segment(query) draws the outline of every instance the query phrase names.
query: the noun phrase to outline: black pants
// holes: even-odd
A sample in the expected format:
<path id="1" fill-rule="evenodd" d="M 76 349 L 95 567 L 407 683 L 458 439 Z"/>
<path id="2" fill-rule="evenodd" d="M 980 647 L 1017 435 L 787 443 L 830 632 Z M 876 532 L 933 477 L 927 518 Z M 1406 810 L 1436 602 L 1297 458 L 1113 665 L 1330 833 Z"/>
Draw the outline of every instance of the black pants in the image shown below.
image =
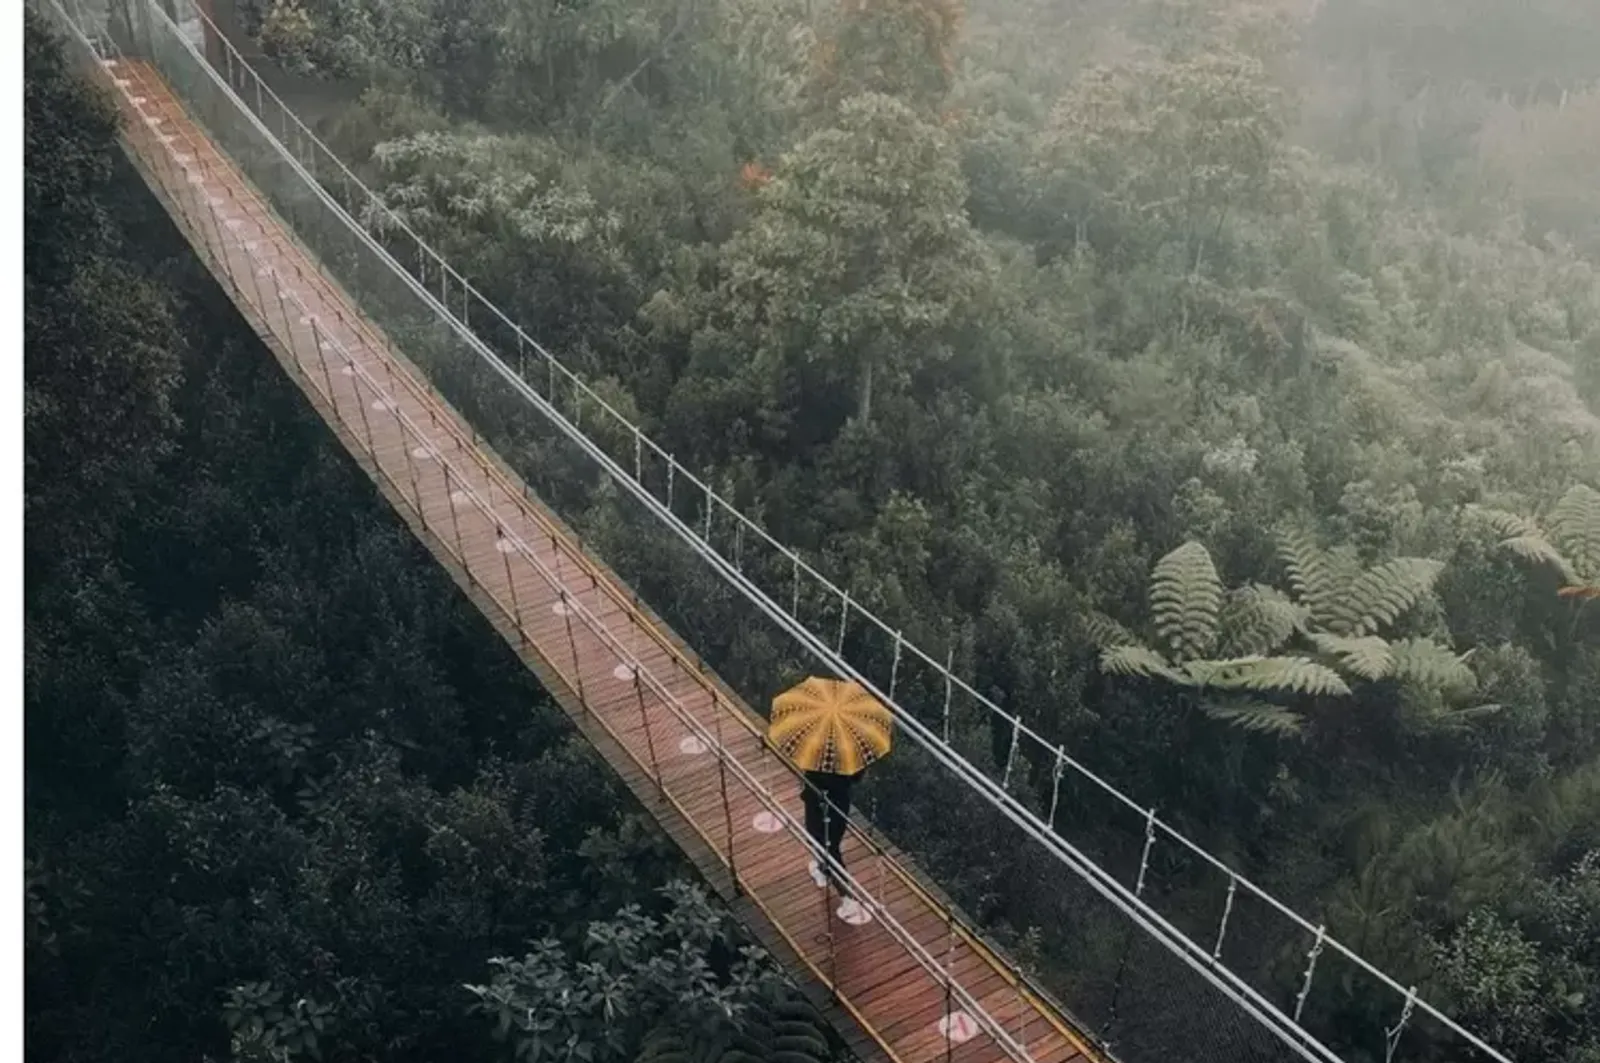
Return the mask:
<path id="1" fill-rule="evenodd" d="M 842 867 L 842 843 L 848 827 L 848 818 L 854 777 L 818 772 L 806 772 L 802 795 L 806 830 L 816 844 L 826 849 L 830 856 Z M 826 877 L 842 895 L 848 896 L 849 892 L 834 867 L 819 859 Z"/>

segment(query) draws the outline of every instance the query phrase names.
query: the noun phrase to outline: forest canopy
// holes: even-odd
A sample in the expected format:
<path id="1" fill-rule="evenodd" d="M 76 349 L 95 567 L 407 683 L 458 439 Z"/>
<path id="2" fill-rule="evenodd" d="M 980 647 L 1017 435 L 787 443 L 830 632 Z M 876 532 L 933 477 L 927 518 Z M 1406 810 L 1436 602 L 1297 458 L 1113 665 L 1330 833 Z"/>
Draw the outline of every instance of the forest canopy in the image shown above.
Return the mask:
<path id="1" fill-rule="evenodd" d="M 1600 8 L 1583 0 L 1152 0 L 1064 4 L 1039 0 L 595 0 L 242 0 L 227 9 L 291 99 L 396 212 L 497 303 L 678 455 L 920 643 L 948 647 L 972 683 L 1518 1060 L 1600 1061 L 1600 208 Z M 206 816 L 256 817 L 286 838 L 311 829 L 275 811 L 318 765 L 396 756 L 423 788 L 516 795 L 517 770 L 481 758 L 586 757 L 551 730 L 514 747 L 479 706 L 537 697 L 508 668 L 446 663 L 474 650 L 441 585 L 423 608 L 424 556 L 395 531 L 309 531 L 239 492 L 281 490 L 292 464 L 247 430 L 264 399 L 202 405 L 184 318 L 150 275 L 115 254 L 105 112 L 59 85 L 54 103 L 29 95 L 29 135 L 42 145 L 99 132 L 91 148 L 29 154 L 29 192 L 71 224 L 29 233 L 29 474 L 30 767 L 68 757 L 109 787 L 56 795 L 69 830 L 95 833 L 96 876 L 126 867 L 121 831 L 201 831 Z M 1035 923 L 1041 886 L 931 810 L 906 801 L 884 817 L 966 905 L 1066 985 L 1099 960 L 1082 927 Z M 740 627 L 700 576 L 642 548 L 599 495 L 582 499 L 586 534 L 637 562 L 644 592 L 718 667 L 767 680 L 797 666 L 795 651 Z M 528 852 L 549 897 L 570 896 L 630 829 L 613 795 L 598 793 L 561 859 Z M 362 666 L 314 595 L 380 596 L 424 667 L 385 644 Z M 104 380 L 102 429 L 150 440 L 107 467 L 62 395 L 70 373 Z M 40 861 L 39 911 L 64 921 L 78 880 Z M 312 575 L 335 540 L 368 558 L 366 582 Z M 1378 1029 L 1393 1017 L 1357 997 L 1330 1004 L 1334 1027 Z M 418 745 L 358 752 L 374 712 Z M 170 564 L 184 567 L 188 590 L 144 603 Z M 269 747 L 287 782 L 228 775 L 264 770 L 247 743 Z M 265 673 L 229 679 L 223 664 L 247 645 Z M 127 620 L 149 634 L 138 650 L 110 642 L 107 627 Z M 290 720 L 275 707 L 313 698 L 329 710 Z M 632 893 L 620 887 L 585 917 L 610 917 Z M 451 694 L 469 673 L 506 694 Z M 68 655 L 114 677 L 80 681 Z M 134 785 L 151 821 L 121 811 Z M 87 507 L 115 481 L 117 509 Z M 475 923 L 479 953 L 503 931 Z M 533 888 L 508 864 L 503 889 Z"/>

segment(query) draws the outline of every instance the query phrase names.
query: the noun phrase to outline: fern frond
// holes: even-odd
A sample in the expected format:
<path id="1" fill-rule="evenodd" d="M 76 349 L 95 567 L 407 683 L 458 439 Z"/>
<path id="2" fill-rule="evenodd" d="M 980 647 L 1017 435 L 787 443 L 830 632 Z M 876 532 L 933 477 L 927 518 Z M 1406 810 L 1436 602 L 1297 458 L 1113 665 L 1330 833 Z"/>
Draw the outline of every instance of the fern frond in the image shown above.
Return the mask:
<path id="1" fill-rule="evenodd" d="M 1218 618 L 1222 602 L 1223 589 L 1209 553 L 1202 544 L 1190 541 L 1170 552 L 1157 562 L 1151 577 L 1150 596 L 1156 630 L 1169 648 L 1174 658 L 1179 661 L 1204 657 L 1216 644 Z"/>
<path id="2" fill-rule="evenodd" d="M 1113 647 L 1102 652 L 1100 659 L 1102 669 L 1112 675 L 1131 675 L 1163 678 L 1175 683 L 1188 684 L 1188 678 L 1174 670 L 1160 654 L 1148 647 L 1136 644 Z"/>
<path id="3" fill-rule="evenodd" d="M 1265 692 L 1287 692 L 1317 695 L 1350 695 L 1350 688 L 1337 673 L 1323 665 L 1303 657 L 1274 657 L 1248 656 L 1223 660 L 1188 661 L 1181 667 L 1192 685 L 1217 689 Z"/>
<path id="4" fill-rule="evenodd" d="M 1468 514 L 1486 525 L 1502 538 L 1510 538 L 1526 536 L 1543 536 L 1543 532 L 1535 521 L 1506 511 L 1470 504 L 1465 507 Z"/>
<path id="5" fill-rule="evenodd" d="M 1282 707 L 1263 702 L 1246 701 L 1203 705 L 1202 710 L 1208 717 L 1228 723 L 1247 731 L 1270 733 L 1282 736 L 1298 737 L 1303 734 L 1304 721 L 1301 716 Z"/>
<path id="6" fill-rule="evenodd" d="M 1422 558 L 1396 558 L 1382 563 L 1358 576 L 1332 605 L 1327 618 L 1327 627 L 1337 634 L 1355 637 L 1371 634 L 1381 626 L 1393 623 L 1432 589 L 1444 567 L 1443 562 Z"/>
<path id="7" fill-rule="evenodd" d="M 1292 601 L 1274 587 L 1251 583 L 1231 593 L 1224 607 L 1221 620 L 1223 651 L 1236 657 L 1271 653 L 1310 621 L 1310 613 L 1307 608 Z"/>
<path id="8" fill-rule="evenodd" d="M 1572 565 L 1550 541 L 1541 535 L 1532 534 L 1512 537 L 1499 542 L 1499 546 L 1534 564 L 1548 564 L 1555 568 L 1566 582 L 1578 582 L 1578 577 Z"/>
<path id="9" fill-rule="evenodd" d="M 1125 628 L 1115 620 L 1097 611 L 1091 611 L 1082 618 L 1085 633 L 1094 648 L 1102 650 L 1110 649 L 1120 646 L 1137 644 L 1138 640 Z"/>
<path id="10" fill-rule="evenodd" d="M 1421 638 L 1400 640 L 1390 643 L 1390 650 L 1394 663 L 1391 674 L 1395 679 L 1456 696 L 1468 694 L 1477 688 L 1476 677 L 1467 664 L 1467 655 L 1459 655 L 1431 639 Z"/>
<path id="11" fill-rule="evenodd" d="M 1317 542 L 1314 536 L 1308 529 L 1291 525 L 1280 529 L 1277 536 L 1279 555 L 1286 568 L 1292 588 L 1314 617 L 1322 617 L 1335 600 L 1340 580 L 1338 570 L 1332 557 Z"/>
<path id="12" fill-rule="evenodd" d="M 1578 578 L 1568 577 L 1568 583 L 1600 583 L 1600 492 L 1578 483 L 1567 491 L 1552 510 L 1547 521 L 1551 534 L 1576 572 Z"/>
<path id="13" fill-rule="evenodd" d="M 1311 634 L 1310 638 L 1320 652 L 1339 658 L 1341 664 L 1350 672 L 1364 679 L 1373 680 L 1384 678 L 1392 671 L 1394 662 L 1388 641 L 1376 636 L 1354 637 L 1343 637 L 1319 632 Z"/>

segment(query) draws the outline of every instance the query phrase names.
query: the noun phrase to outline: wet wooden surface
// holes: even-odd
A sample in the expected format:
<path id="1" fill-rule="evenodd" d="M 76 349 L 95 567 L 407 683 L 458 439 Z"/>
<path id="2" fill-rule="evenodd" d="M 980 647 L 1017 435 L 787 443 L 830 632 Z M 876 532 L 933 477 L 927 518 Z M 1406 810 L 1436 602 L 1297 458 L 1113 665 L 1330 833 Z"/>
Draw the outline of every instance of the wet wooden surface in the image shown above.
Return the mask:
<path id="1" fill-rule="evenodd" d="M 881 908 L 871 921 L 855 926 L 840 917 L 837 897 L 815 886 L 807 871 L 808 855 L 794 830 L 803 822 L 797 777 L 760 739 L 758 717 L 700 671 L 674 635 L 634 603 L 630 591 L 593 560 L 413 370 L 267 208 L 248 182 L 189 117 L 152 67 L 119 59 L 104 66 L 126 116 L 124 140 L 141 170 L 229 294 L 379 487 L 688 853 L 735 897 L 740 914 L 808 979 L 831 990 L 837 1007 L 858 1029 L 842 1031 L 861 1055 L 911 1063 L 948 1059 L 968 1063 L 1024 1058 L 1053 1063 L 1095 1058 L 1056 1009 L 1023 988 L 986 945 L 952 923 L 904 857 L 875 852 L 857 830 L 845 842 L 846 865 Z M 959 1044 L 944 1035 L 940 1024 L 954 1010 L 958 1027 L 977 1031 Z M 974 1016 L 983 1011 L 1014 1042 L 1008 1049 Z M 965 1009 L 953 985 L 971 996 Z"/>

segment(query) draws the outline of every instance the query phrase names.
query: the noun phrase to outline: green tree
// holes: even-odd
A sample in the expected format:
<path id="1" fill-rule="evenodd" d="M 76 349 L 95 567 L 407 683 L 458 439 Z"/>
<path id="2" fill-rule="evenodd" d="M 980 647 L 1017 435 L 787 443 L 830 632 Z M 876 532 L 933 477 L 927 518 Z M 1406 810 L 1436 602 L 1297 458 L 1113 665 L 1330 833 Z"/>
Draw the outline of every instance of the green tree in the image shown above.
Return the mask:
<path id="1" fill-rule="evenodd" d="M 840 0 L 820 49 L 815 87 L 821 98 L 835 105 L 855 95 L 872 94 L 890 95 L 928 115 L 941 104 L 954 81 L 957 71 L 956 46 L 964 18 L 963 0 Z"/>
<path id="2" fill-rule="evenodd" d="M 1282 142 L 1287 119 L 1286 102 L 1261 59 L 1220 41 L 1212 49 L 1091 68 L 1081 73 L 1053 110 L 1050 124 L 1037 143 L 1033 174 L 1044 216 L 1061 247 L 1086 244 L 1117 255 L 1119 262 L 1172 245 L 1177 252 L 1176 270 L 1199 273 L 1208 248 L 1215 249 L 1231 217 L 1259 210 L 1275 198 L 1283 185 Z"/>
<path id="3" fill-rule="evenodd" d="M 961 213 L 964 183 L 945 136 L 890 96 L 864 94 L 842 104 L 837 127 L 816 132 L 783 157 L 746 227 L 725 247 L 721 282 L 707 304 L 707 323 L 695 337 L 690 366 L 675 398 L 684 419 L 748 425 L 749 438 L 775 453 L 797 446 L 804 450 L 834 438 L 850 417 L 866 425 L 884 401 L 910 393 L 965 355 L 955 344 L 978 310 L 991 276 L 985 249 Z"/>
<path id="4" fill-rule="evenodd" d="M 495 973 L 489 983 L 465 986 L 476 999 L 470 1010 L 493 1022 L 495 1040 L 510 1044 L 515 1058 L 541 1063 L 546 1060 L 620 1061 L 680 1057 L 696 1047 L 712 1049 L 711 1060 L 738 1048 L 727 1037 L 746 1033 L 751 1018 L 765 1018 L 763 1003 L 782 999 L 781 986 L 763 955 L 750 947 L 738 950 L 725 917 L 697 889 L 680 883 L 665 888 L 668 909 L 657 918 L 630 906 L 608 921 L 589 924 L 578 956 L 570 956 L 556 940 L 545 940 L 521 960 L 498 957 L 489 962 Z M 802 1022 L 803 1029 L 785 1035 L 815 1048 L 810 1059 L 828 1059 L 828 1042 L 817 1025 Z M 773 1046 L 757 1043 L 758 1053 Z"/>
<path id="5" fill-rule="evenodd" d="M 24 316 L 24 505 L 26 568 L 36 579 L 67 557 L 92 555 L 103 546 L 170 446 L 177 423 L 173 408 L 183 342 L 174 324 L 171 297 L 122 256 L 122 232 L 111 212 L 122 204 L 128 171 L 116 148 L 117 116 L 111 102 L 69 68 L 61 46 L 29 10 L 25 24 Z"/>

